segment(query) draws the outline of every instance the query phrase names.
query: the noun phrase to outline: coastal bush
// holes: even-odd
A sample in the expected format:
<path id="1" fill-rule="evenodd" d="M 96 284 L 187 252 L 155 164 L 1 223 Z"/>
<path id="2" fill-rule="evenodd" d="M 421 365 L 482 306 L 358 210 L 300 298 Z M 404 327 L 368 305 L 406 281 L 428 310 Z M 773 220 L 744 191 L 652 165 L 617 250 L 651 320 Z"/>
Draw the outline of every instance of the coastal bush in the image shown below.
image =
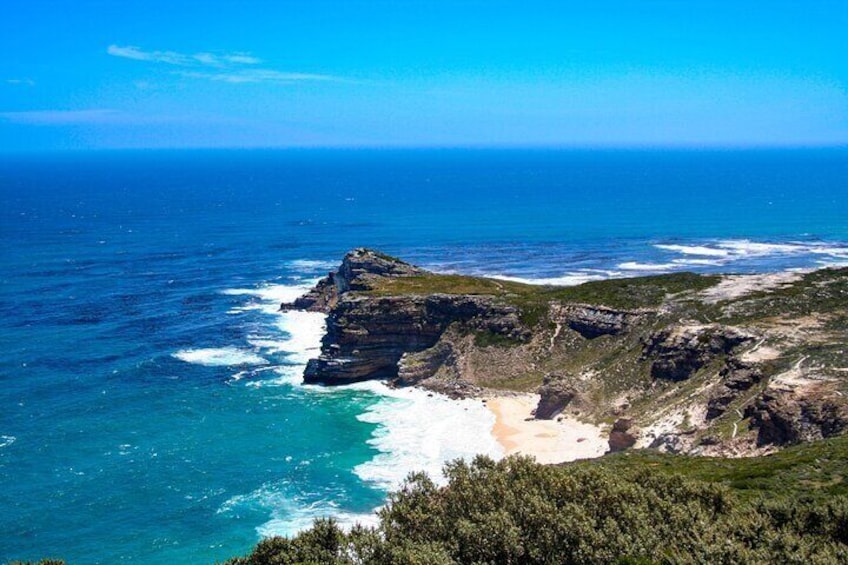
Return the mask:
<path id="1" fill-rule="evenodd" d="M 642 465 L 627 469 L 620 466 L 593 465 L 543 466 L 527 458 L 511 457 L 499 462 L 479 456 L 470 463 L 459 461 L 446 465 L 447 486 L 439 487 L 424 473 L 413 473 L 379 513 L 380 523 L 376 528 L 357 527 L 345 534 L 333 520 L 317 520 L 312 528 L 292 538 L 271 538 L 260 543 L 249 556 L 228 561 L 228 565 L 276 565 L 313 562 L 332 564 L 394 565 L 493 564 L 712 563 L 848 563 L 848 497 L 840 496 L 826 498 L 789 496 L 749 497 L 724 484 L 693 479 Z"/>

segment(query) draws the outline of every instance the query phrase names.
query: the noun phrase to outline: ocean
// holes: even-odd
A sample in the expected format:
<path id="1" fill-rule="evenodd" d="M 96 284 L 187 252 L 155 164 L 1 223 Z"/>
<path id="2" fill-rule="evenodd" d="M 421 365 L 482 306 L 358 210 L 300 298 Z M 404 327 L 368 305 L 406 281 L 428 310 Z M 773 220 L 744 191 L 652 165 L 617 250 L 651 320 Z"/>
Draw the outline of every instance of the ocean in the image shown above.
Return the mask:
<path id="1" fill-rule="evenodd" d="M 0 562 L 55 556 L 74 564 L 142 564 L 213 563 L 248 551 L 263 535 L 295 533 L 317 516 L 334 515 L 343 523 L 374 522 L 374 511 L 410 471 L 425 470 L 436 477 L 443 462 L 481 452 L 499 458 L 501 450 L 490 433 L 493 417 L 478 400 L 452 401 L 412 389 L 392 390 L 377 382 L 330 389 L 300 384 L 305 361 L 317 353 L 323 329 L 322 315 L 278 311 L 279 302 L 295 297 L 334 267 L 349 248 L 372 247 L 431 269 L 556 284 L 676 271 L 744 273 L 848 265 L 848 149 L 712 151 L 430 150 L 144 151 L 8 155 L 0 157 L 0 501 Z"/>

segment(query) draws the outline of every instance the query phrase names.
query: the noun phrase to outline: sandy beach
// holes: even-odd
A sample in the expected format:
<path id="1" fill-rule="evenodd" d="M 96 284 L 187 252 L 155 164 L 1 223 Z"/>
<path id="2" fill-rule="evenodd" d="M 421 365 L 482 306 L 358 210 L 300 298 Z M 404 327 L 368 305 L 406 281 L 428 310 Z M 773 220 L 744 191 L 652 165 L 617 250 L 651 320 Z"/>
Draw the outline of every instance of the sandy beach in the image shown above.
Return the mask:
<path id="1" fill-rule="evenodd" d="M 600 427 L 584 423 L 567 416 L 558 417 L 553 420 L 536 420 L 532 418 L 532 411 L 538 403 L 539 395 L 527 394 L 518 396 L 500 396 L 487 399 L 487 406 L 495 414 L 496 420 L 493 432 L 507 455 L 518 454 L 533 456 L 538 462 L 548 464 L 601 456 L 608 448 L 606 435 L 602 433 Z"/>

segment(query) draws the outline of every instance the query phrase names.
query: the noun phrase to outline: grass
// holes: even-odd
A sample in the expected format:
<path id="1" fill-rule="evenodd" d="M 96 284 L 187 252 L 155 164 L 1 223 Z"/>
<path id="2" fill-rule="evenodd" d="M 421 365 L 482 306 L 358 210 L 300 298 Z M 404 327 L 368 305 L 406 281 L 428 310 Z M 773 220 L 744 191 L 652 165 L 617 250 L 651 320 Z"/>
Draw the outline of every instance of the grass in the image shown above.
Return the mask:
<path id="1" fill-rule="evenodd" d="M 787 316 L 804 316 L 816 313 L 840 313 L 834 318 L 845 321 L 845 310 L 848 305 L 848 268 L 828 268 L 806 273 L 797 282 L 778 288 L 752 293 L 734 302 L 733 313 L 727 321 L 738 323 L 780 314 Z M 845 328 L 837 321 L 833 327 Z"/>
<path id="2" fill-rule="evenodd" d="M 711 287 L 719 282 L 720 277 L 698 275 L 691 273 L 675 273 L 671 274 L 588 282 L 577 286 L 567 287 L 544 286 L 461 275 L 428 274 L 416 276 L 378 279 L 367 293 L 378 296 L 443 294 L 492 296 L 504 302 L 519 307 L 528 325 L 535 326 L 543 319 L 549 302 L 554 301 L 591 304 L 624 309 L 653 308 L 660 306 L 668 296 L 695 292 Z"/>
<path id="3" fill-rule="evenodd" d="M 633 450 L 607 456 L 598 459 L 578 462 L 571 465 L 591 466 L 596 465 L 623 472 L 636 467 L 650 468 L 658 473 L 682 475 L 691 479 L 723 484 L 745 496 L 754 496 L 778 493 L 788 496 L 802 496 L 812 498 L 823 498 L 840 495 L 848 495 L 848 435 L 836 438 L 807 443 L 787 448 L 774 454 L 760 457 L 734 459 L 664 454 L 650 450 Z"/>

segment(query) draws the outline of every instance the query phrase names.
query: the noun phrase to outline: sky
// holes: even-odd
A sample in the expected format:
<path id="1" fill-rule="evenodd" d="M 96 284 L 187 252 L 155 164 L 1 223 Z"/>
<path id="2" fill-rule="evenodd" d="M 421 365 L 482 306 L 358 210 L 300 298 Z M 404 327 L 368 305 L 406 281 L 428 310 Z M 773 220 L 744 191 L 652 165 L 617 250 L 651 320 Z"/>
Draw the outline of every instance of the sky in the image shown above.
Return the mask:
<path id="1" fill-rule="evenodd" d="M 1 0 L 0 29 L 0 152 L 135 148 L 268 147 L 715 147 L 848 145 L 848 0 L 643 0 L 639 1 L 291 0 L 268 1 L 178 0 Z"/>

